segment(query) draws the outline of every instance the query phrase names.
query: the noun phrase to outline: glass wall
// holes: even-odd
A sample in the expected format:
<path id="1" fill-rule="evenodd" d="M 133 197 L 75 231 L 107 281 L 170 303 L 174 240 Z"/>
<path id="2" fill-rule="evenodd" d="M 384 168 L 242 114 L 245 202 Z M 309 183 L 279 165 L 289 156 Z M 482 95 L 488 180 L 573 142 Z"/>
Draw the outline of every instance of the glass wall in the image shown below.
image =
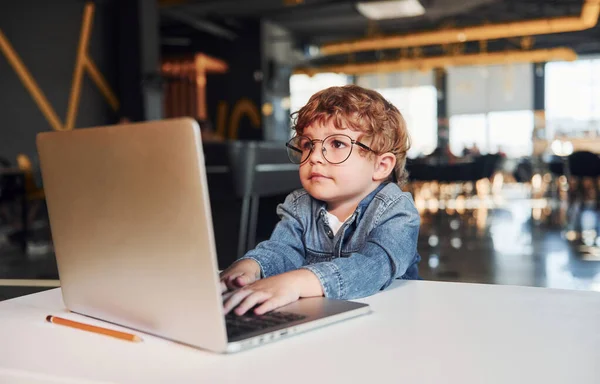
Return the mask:
<path id="1" fill-rule="evenodd" d="M 412 158 L 429 154 L 437 147 L 437 107 L 436 90 L 434 86 L 430 85 L 423 85 L 411 87 L 377 89 L 385 98 L 399 109 L 403 116 L 407 124 L 411 139 L 411 147 L 407 155 Z"/>
<path id="2" fill-rule="evenodd" d="M 569 62 L 553 62 L 546 65 L 545 87 L 546 119 L 547 138 L 551 139 L 562 136 L 579 137 L 597 136 L 600 132 L 600 58 L 590 58 Z"/>
<path id="3" fill-rule="evenodd" d="M 449 139 L 451 151 L 458 156 L 462 155 L 465 148 L 470 148 L 475 144 L 481 153 L 503 153 L 512 158 L 532 155 L 532 136 L 534 124 L 533 105 L 533 69 L 531 64 L 509 64 L 505 65 L 456 67 L 448 69 L 448 87 Z"/>
<path id="4" fill-rule="evenodd" d="M 487 120 L 485 114 L 466 114 L 452 116 L 449 120 L 449 139 L 450 149 L 453 154 L 457 156 L 461 156 L 465 148 L 477 147 L 481 153 L 488 153 Z"/>
<path id="5" fill-rule="evenodd" d="M 504 153 L 507 157 L 516 158 L 531 155 L 532 151 L 533 111 L 506 111 L 504 112 L 491 112 L 487 114 L 477 114 L 455 115 L 450 118 L 450 131 L 449 135 L 451 152 L 457 156 L 461 156 L 465 148 L 471 148 L 474 144 L 482 154 L 489 153 Z"/>
<path id="6" fill-rule="evenodd" d="M 411 147 L 408 153 L 409 157 L 413 158 L 431 153 L 437 147 L 437 93 L 434 83 L 433 71 L 404 71 L 391 73 L 372 74 L 357 76 L 356 83 L 364 87 L 377 90 L 390 102 L 398 108 L 406 121 L 411 140 Z"/>
<path id="7" fill-rule="evenodd" d="M 329 73 L 325 73 L 312 76 L 301 74 L 292 75 L 290 79 L 290 111 L 293 113 L 297 111 L 306 104 L 312 95 L 319 91 L 332 86 L 343 86 L 351 83 L 351 77 L 343 74 Z"/>

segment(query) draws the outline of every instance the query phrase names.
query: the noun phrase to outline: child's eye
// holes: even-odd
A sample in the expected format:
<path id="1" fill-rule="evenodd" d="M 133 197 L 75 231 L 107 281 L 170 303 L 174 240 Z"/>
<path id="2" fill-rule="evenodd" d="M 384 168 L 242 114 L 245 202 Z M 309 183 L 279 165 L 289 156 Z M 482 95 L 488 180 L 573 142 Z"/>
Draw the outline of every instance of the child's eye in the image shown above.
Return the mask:
<path id="1" fill-rule="evenodd" d="M 337 149 L 341 149 L 346 147 L 346 143 L 343 142 L 339 140 L 333 140 L 331 144 L 332 148 Z"/>
<path id="2" fill-rule="evenodd" d="M 305 151 L 310 150 L 312 146 L 312 144 L 311 142 L 307 140 L 300 143 L 300 148 Z"/>

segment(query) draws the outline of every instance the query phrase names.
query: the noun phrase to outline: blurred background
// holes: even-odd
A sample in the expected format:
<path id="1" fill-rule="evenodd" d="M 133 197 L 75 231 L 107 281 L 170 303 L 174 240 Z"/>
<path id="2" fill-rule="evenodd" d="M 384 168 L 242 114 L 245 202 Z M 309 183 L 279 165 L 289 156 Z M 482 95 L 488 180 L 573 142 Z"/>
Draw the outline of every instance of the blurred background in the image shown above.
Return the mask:
<path id="1" fill-rule="evenodd" d="M 407 166 L 411 180 L 404 189 L 412 193 L 422 218 L 418 249 L 423 258 L 419 273 L 428 280 L 505 284 L 600 291 L 600 225 L 599 218 L 600 134 L 600 0 L 412 0 L 364 1 L 316 0 L 23 0 L 0 4 L 0 300 L 59 286 L 58 276 L 35 142 L 36 133 L 184 116 L 196 118 L 202 130 L 220 268 L 224 267 L 269 235 L 278 219 L 274 210 L 287 194 L 300 186 L 296 167 L 288 162 L 284 144 L 292 135 L 290 114 L 298 110 L 314 92 L 333 85 L 356 84 L 377 90 L 402 111 L 413 139 Z"/>

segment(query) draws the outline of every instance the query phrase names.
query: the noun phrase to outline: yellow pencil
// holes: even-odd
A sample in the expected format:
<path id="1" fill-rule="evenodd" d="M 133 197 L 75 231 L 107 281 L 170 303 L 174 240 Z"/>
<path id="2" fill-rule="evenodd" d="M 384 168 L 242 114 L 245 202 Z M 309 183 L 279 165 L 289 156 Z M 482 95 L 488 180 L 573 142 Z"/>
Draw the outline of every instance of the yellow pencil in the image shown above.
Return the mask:
<path id="1" fill-rule="evenodd" d="M 50 315 L 46 316 L 46 321 L 56 324 L 62 325 L 90 332 L 102 334 L 120 339 L 135 342 L 139 342 L 143 340 L 139 336 L 127 333 L 95 326 L 74 321 Z"/>

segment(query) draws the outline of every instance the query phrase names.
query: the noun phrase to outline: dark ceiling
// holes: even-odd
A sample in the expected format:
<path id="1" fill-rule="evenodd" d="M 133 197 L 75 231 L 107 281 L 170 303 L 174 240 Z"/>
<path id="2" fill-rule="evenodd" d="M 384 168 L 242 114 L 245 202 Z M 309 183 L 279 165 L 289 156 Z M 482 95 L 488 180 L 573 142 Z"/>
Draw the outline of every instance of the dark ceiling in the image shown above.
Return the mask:
<path id="1" fill-rule="evenodd" d="M 404 34 L 450 27 L 477 26 L 482 24 L 565 16 L 580 16 L 583 0 L 419 0 L 426 10 L 424 16 L 378 21 L 370 21 L 357 11 L 355 1 L 334 0 L 190 0 L 177 5 L 163 6 L 161 10 L 161 31 L 164 43 L 175 42 L 177 38 L 193 38 L 201 31 L 222 39 L 236 39 L 244 20 L 253 19 L 269 20 L 288 30 L 294 37 L 300 47 L 376 35 Z M 535 36 L 533 48 L 570 47 L 580 54 L 600 52 L 600 26 L 585 31 Z M 489 41 L 488 50 L 492 51 L 519 47 L 519 39 Z M 356 61 L 380 59 L 394 52 L 364 52 L 355 54 Z M 424 54 L 440 54 L 442 47 L 427 47 Z M 477 50 L 479 46 L 476 41 L 463 47 L 467 52 Z M 327 62 L 343 62 L 348 57 L 326 57 Z"/>

